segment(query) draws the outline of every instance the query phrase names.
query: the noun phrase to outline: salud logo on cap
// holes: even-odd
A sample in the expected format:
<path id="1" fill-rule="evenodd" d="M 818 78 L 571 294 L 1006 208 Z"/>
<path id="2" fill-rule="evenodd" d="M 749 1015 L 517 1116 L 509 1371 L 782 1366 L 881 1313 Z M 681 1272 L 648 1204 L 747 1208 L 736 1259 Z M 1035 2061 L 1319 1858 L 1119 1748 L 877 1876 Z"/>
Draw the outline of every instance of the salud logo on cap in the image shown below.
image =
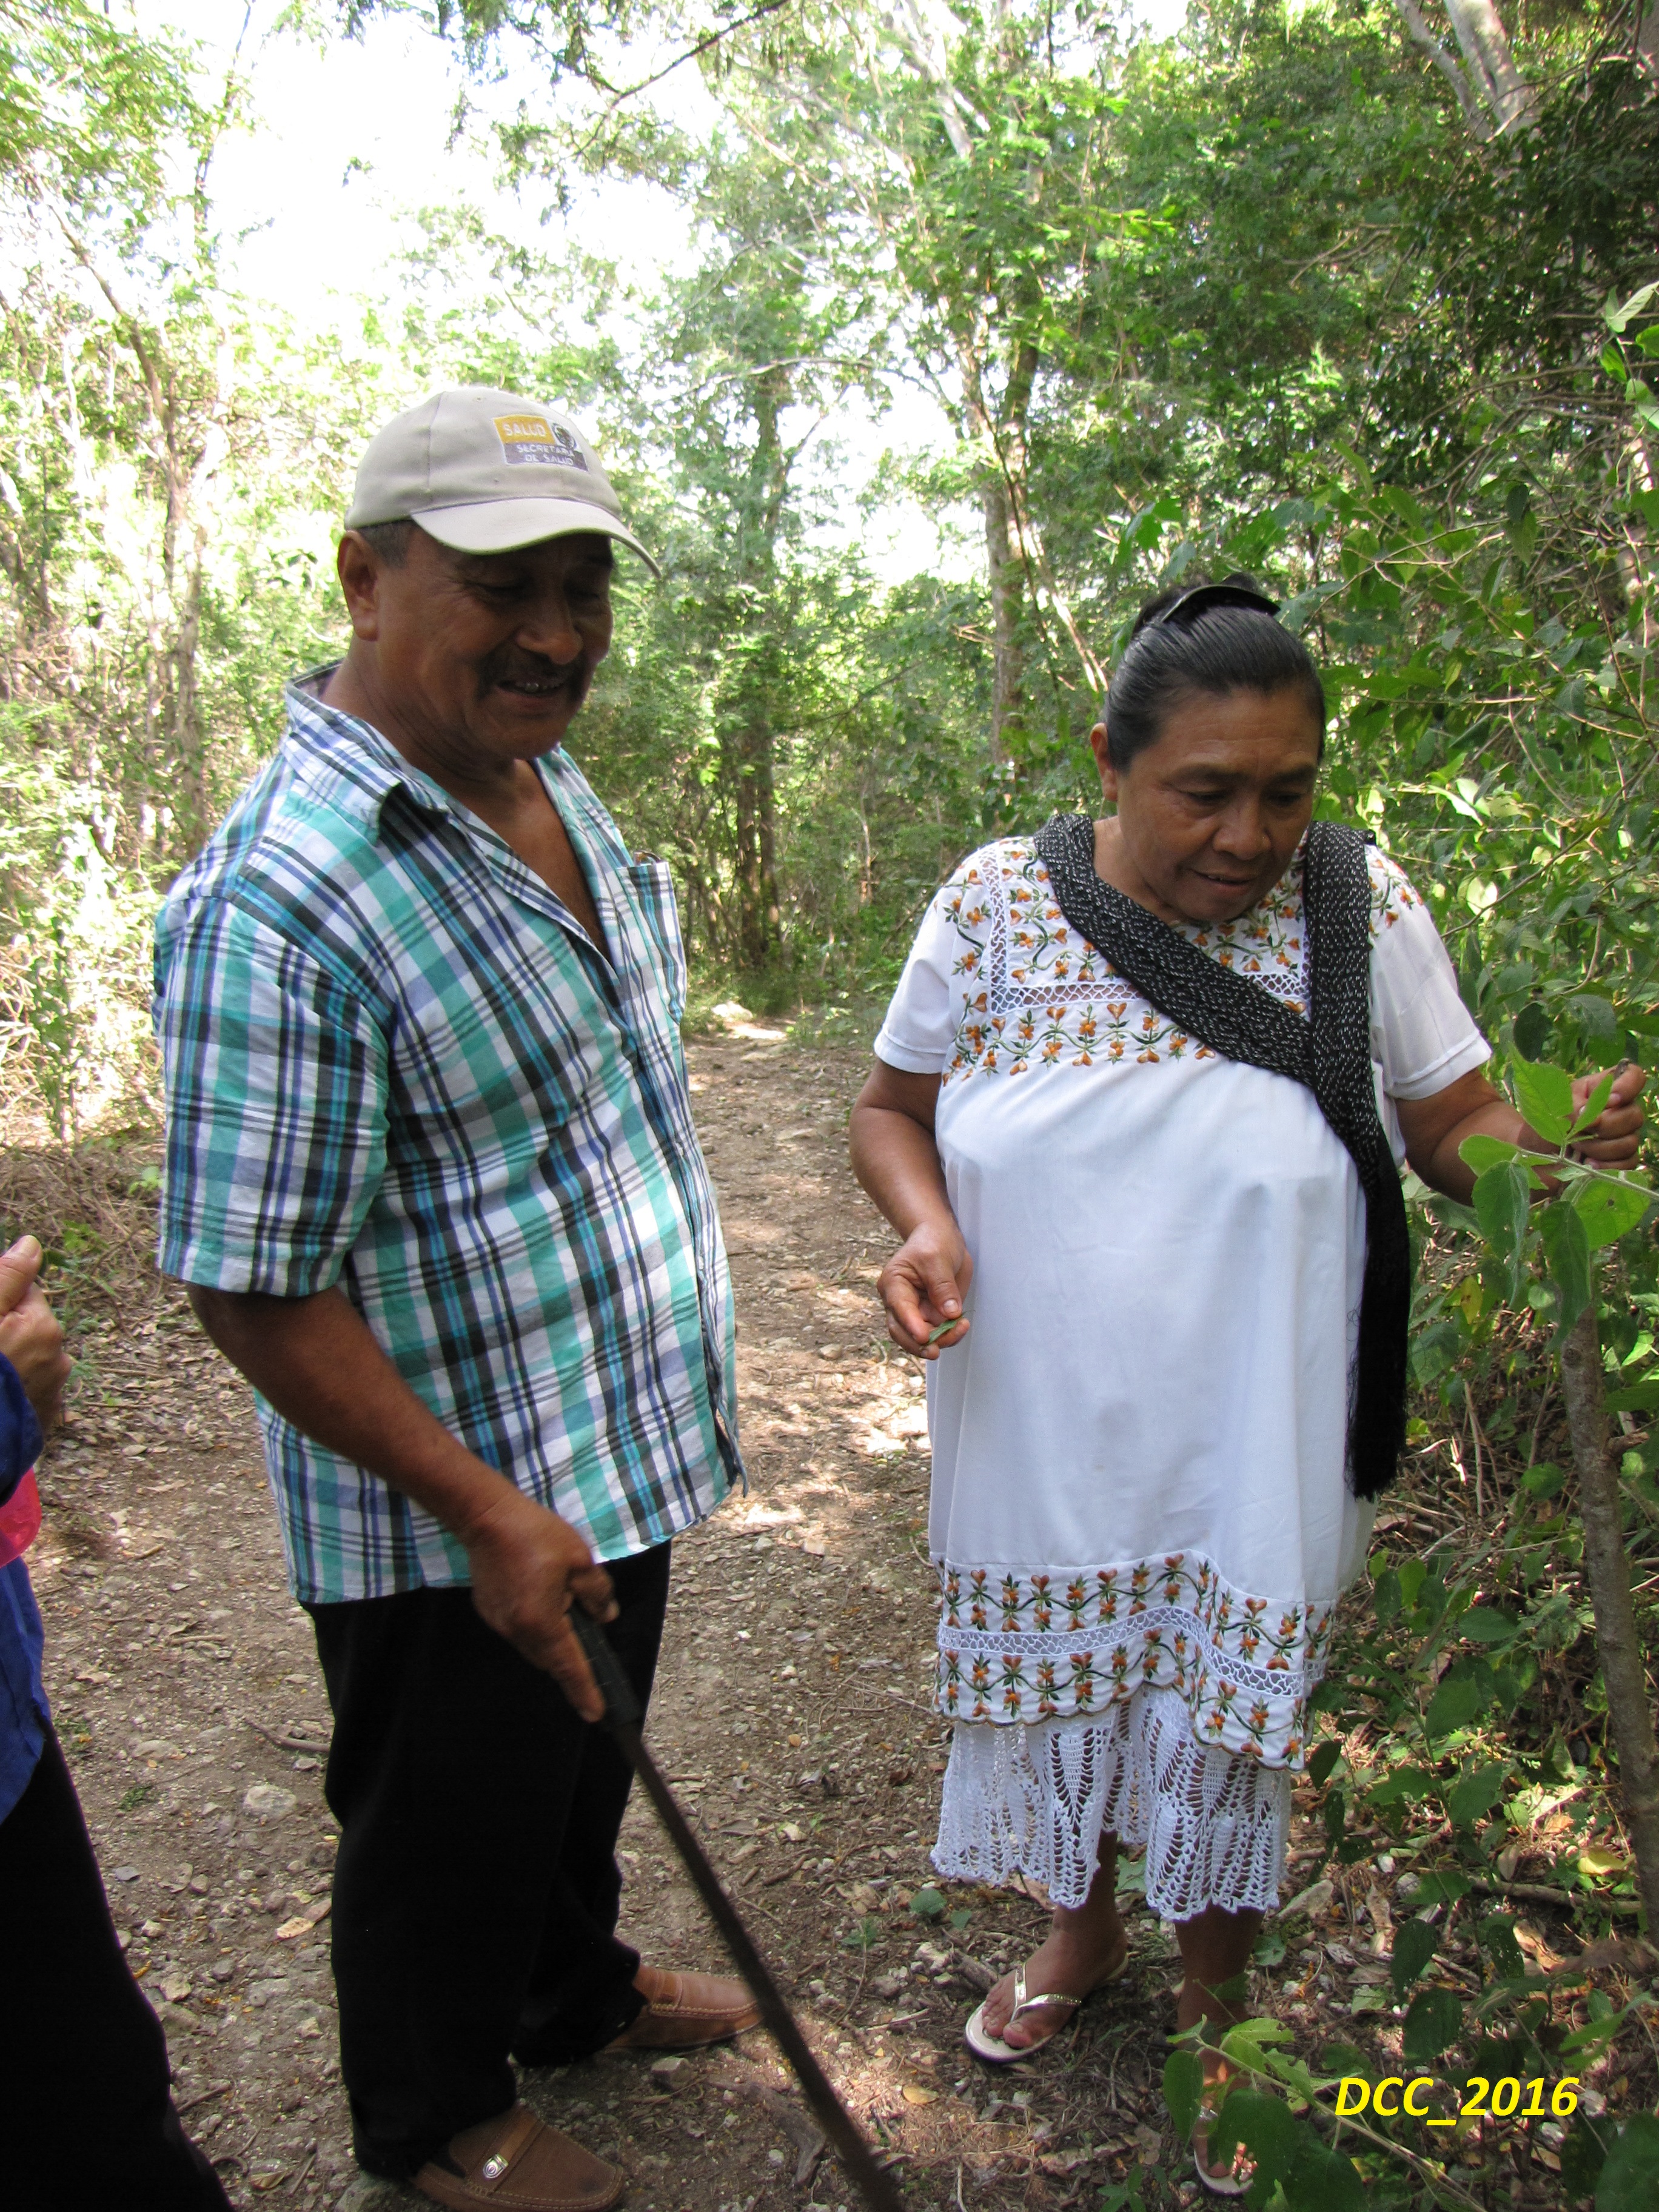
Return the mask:
<path id="1" fill-rule="evenodd" d="M 601 460 L 576 423 L 525 395 L 490 386 L 455 386 L 435 393 L 380 430 L 363 457 L 345 526 L 357 531 L 395 520 L 411 520 L 439 543 L 464 553 L 489 556 L 565 535 L 597 532 L 631 548 L 658 574 L 654 562 L 626 522 Z"/>
<path id="2" fill-rule="evenodd" d="M 586 472 L 588 464 L 568 429 L 532 414 L 497 416 L 493 422 L 507 461 L 511 465 L 537 464 L 578 468 Z"/>

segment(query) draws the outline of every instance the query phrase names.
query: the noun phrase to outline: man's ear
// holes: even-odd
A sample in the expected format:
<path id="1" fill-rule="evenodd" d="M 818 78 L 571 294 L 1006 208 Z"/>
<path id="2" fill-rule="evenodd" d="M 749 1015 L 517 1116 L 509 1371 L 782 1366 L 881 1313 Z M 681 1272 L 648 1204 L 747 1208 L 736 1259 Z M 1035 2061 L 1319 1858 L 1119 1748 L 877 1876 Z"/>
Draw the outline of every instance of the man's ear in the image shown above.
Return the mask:
<path id="1" fill-rule="evenodd" d="M 365 538 L 357 531 L 349 530 L 343 534 L 337 553 L 337 571 L 356 638 L 370 642 L 377 639 L 379 632 L 379 595 L 385 568 Z"/>
<path id="2" fill-rule="evenodd" d="M 1093 726 L 1089 733 L 1089 741 L 1100 774 L 1103 793 L 1108 803 L 1115 805 L 1118 798 L 1118 773 L 1109 750 L 1107 723 L 1103 720 Z"/>

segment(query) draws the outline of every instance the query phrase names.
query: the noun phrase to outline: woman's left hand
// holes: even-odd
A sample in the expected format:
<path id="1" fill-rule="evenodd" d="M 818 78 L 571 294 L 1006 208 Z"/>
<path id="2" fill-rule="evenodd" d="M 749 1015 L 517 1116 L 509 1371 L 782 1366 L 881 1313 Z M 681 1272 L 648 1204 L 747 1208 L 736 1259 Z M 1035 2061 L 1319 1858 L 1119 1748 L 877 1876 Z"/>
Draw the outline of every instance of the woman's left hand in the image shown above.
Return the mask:
<path id="1" fill-rule="evenodd" d="M 1640 1098 L 1645 1085 L 1645 1072 L 1628 1062 L 1617 1073 L 1607 1105 L 1591 1129 L 1572 1145 L 1573 1154 L 1587 1164 L 1614 1172 L 1626 1171 L 1636 1164 L 1645 1118 Z M 1597 1074 L 1576 1078 L 1572 1087 L 1575 1114 L 1581 1112 L 1604 1075 Z"/>

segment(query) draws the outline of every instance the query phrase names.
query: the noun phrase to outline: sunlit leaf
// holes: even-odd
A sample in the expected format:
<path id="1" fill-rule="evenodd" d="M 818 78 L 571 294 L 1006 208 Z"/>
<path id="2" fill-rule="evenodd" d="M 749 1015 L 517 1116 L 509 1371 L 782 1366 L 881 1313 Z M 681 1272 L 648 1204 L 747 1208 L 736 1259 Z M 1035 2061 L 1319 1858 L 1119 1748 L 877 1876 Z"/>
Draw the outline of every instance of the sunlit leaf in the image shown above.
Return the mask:
<path id="1" fill-rule="evenodd" d="M 1516 1060 L 1511 1063 L 1511 1076 L 1520 1111 L 1534 1131 L 1549 1145 L 1558 1146 L 1565 1141 L 1573 1120 L 1571 1077 L 1551 1063 Z"/>
<path id="2" fill-rule="evenodd" d="M 1490 1168 L 1505 1164 L 1520 1158 L 1521 1148 L 1514 1144 L 1483 1133 L 1477 1133 L 1464 1140 L 1459 1147 L 1459 1157 L 1479 1176 Z"/>
<path id="3" fill-rule="evenodd" d="M 1597 1249 L 1627 1234 L 1639 1224 L 1652 1202 L 1652 1194 L 1644 1182 L 1632 1178 L 1616 1181 L 1597 1177 L 1577 1182 L 1570 1195 L 1568 1203 L 1584 1227 L 1589 1249 Z"/>

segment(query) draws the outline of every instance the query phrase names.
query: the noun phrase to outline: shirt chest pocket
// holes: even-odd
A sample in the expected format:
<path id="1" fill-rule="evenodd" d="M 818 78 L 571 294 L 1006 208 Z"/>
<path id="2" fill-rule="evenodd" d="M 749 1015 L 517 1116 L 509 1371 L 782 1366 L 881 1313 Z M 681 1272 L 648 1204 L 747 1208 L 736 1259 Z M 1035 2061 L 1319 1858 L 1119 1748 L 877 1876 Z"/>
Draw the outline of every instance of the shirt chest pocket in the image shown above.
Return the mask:
<path id="1" fill-rule="evenodd" d="M 684 1014 L 687 989 L 687 964 L 672 873 L 666 862 L 653 858 L 641 858 L 629 863 L 624 872 L 632 894 L 633 919 L 642 941 L 642 949 L 665 998 L 672 1024 L 677 1030 Z"/>

